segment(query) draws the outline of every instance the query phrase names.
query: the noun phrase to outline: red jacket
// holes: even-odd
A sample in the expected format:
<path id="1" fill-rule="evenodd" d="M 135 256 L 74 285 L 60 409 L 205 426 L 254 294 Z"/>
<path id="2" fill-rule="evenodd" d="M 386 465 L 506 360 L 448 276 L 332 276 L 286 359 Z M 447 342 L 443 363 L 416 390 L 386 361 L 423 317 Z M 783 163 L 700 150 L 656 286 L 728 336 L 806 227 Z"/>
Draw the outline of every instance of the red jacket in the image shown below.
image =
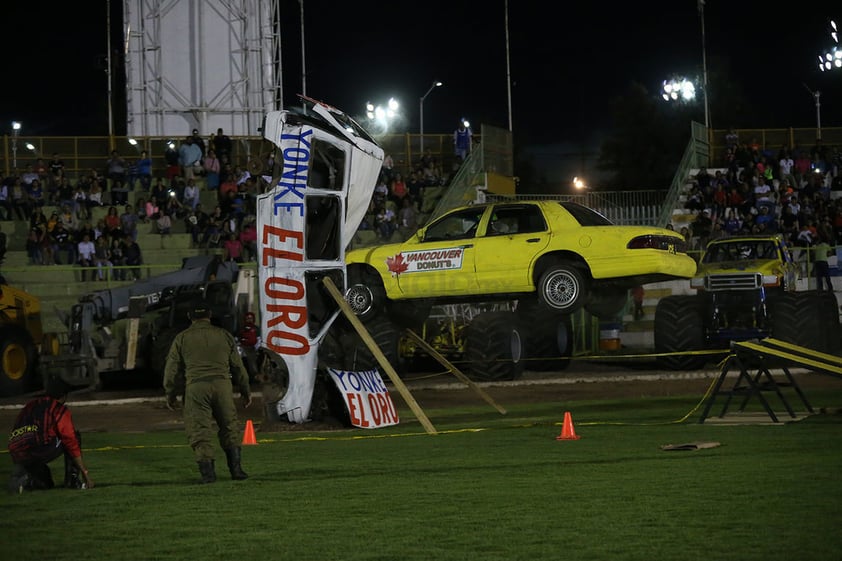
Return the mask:
<path id="1" fill-rule="evenodd" d="M 33 449 L 48 445 L 60 439 L 65 451 L 73 458 L 81 456 L 81 449 L 76 434 L 70 411 L 65 404 L 48 396 L 33 399 L 26 404 L 19 414 L 10 435 L 8 447 L 12 460 L 16 463 L 24 462 L 29 459 L 29 452 Z"/>

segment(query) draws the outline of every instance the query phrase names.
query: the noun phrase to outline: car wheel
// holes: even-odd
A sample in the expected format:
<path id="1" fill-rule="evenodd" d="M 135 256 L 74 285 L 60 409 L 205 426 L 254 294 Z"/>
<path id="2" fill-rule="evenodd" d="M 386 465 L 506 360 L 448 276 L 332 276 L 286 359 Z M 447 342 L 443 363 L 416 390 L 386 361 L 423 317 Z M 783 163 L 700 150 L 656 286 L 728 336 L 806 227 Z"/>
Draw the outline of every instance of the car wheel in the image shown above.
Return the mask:
<path id="1" fill-rule="evenodd" d="M 584 274 L 580 268 L 570 264 L 556 264 L 551 266 L 541 275 L 538 285 L 538 299 L 545 308 L 554 312 L 569 314 L 579 310 L 584 305 L 587 288 Z"/>
<path id="2" fill-rule="evenodd" d="M 386 297 L 385 290 L 378 275 L 370 271 L 355 267 L 348 269 L 348 288 L 345 293 L 345 299 L 355 314 L 363 321 L 369 321 L 378 315 L 385 305 Z"/>
<path id="3" fill-rule="evenodd" d="M 654 327 L 654 340 L 656 353 L 677 353 L 689 351 L 702 350 L 705 345 L 704 331 L 700 301 L 696 296 L 669 296 L 660 300 L 656 309 Z M 705 366 L 706 360 L 704 356 L 685 354 L 681 355 L 678 354 L 658 357 L 658 361 L 666 368 L 674 370 L 697 370 Z"/>
<path id="4" fill-rule="evenodd" d="M 520 377 L 524 369 L 525 358 L 524 345 L 516 314 L 510 312 L 485 312 L 474 317 L 466 328 L 464 337 L 465 345 L 465 358 L 469 365 L 471 379 L 484 381 L 513 380 Z"/>

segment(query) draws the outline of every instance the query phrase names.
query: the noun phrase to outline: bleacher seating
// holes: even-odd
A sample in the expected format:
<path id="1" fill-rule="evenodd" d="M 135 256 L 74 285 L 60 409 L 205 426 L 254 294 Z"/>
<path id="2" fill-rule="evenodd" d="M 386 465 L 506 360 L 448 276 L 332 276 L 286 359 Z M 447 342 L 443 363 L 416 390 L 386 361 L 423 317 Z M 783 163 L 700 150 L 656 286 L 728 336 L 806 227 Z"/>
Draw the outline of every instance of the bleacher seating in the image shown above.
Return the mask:
<path id="1" fill-rule="evenodd" d="M 84 295 L 99 290 L 133 283 L 135 281 L 121 281 L 115 280 L 95 281 L 95 274 L 88 274 L 85 283 L 81 279 L 82 269 L 77 265 L 30 265 L 25 245 L 29 227 L 28 221 L 16 220 L 3 223 L 3 231 L 7 234 L 8 248 L 2 267 L 2 272 L 8 284 L 40 297 L 42 310 L 42 320 L 47 331 L 64 331 L 57 309 L 68 314 L 72 305 Z M 143 256 L 142 277 L 146 278 L 180 268 L 183 258 L 205 253 L 223 254 L 221 248 L 194 248 L 182 220 L 174 220 L 172 231 L 169 235 L 161 235 L 157 233 L 154 223 L 139 224 L 137 240 Z M 216 204 L 216 192 L 207 190 L 202 184 L 201 202 L 203 208 L 212 209 Z M 106 215 L 109 204 L 91 209 L 91 225 Z M 146 198 L 147 193 L 136 189 L 129 193 L 129 204 L 135 205 L 138 198 Z M 48 216 L 58 207 L 44 207 L 44 213 Z"/>

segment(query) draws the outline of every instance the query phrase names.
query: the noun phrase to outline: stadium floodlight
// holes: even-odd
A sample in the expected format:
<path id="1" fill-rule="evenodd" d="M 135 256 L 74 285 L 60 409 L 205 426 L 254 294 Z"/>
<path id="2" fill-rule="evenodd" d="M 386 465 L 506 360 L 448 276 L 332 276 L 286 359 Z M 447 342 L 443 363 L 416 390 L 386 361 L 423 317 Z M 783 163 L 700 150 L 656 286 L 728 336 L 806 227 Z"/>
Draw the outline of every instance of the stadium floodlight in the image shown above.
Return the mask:
<path id="1" fill-rule="evenodd" d="M 829 24 L 830 32 L 829 32 L 833 45 L 828 51 L 818 56 L 818 66 L 820 71 L 824 72 L 842 68 L 842 50 L 839 49 L 839 42 L 837 26 L 835 20 L 830 20 Z"/>
<path id="2" fill-rule="evenodd" d="M 664 80 L 662 87 L 662 97 L 665 101 L 669 102 L 673 101 L 678 102 L 692 102 L 696 97 L 696 91 L 693 82 L 683 78 L 672 80 Z"/>
<path id="3" fill-rule="evenodd" d="M 372 126 L 382 133 L 387 131 L 391 122 L 399 117 L 400 103 L 394 98 L 390 98 L 385 105 L 376 105 L 370 101 L 366 103 L 366 117 Z"/>
<path id="4" fill-rule="evenodd" d="M 572 184 L 575 189 L 580 191 L 583 190 L 587 189 L 587 185 L 585 179 L 577 176 L 573 178 Z"/>

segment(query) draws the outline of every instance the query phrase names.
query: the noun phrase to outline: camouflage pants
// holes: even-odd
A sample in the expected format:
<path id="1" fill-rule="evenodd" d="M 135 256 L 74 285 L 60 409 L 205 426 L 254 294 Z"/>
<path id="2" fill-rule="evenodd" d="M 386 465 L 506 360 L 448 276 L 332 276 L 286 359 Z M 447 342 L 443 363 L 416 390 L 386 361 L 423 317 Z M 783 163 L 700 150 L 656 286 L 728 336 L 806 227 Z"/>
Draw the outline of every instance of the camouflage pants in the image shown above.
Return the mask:
<path id="1" fill-rule="evenodd" d="M 232 384 L 228 378 L 188 382 L 184 399 L 184 423 L 189 444 L 193 449 L 197 461 L 214 459 L 214 449 L 213 442 L 215 433 L 221 447 L 227 449 L 240 446 L 240 428 L 233 396 Z"/>

